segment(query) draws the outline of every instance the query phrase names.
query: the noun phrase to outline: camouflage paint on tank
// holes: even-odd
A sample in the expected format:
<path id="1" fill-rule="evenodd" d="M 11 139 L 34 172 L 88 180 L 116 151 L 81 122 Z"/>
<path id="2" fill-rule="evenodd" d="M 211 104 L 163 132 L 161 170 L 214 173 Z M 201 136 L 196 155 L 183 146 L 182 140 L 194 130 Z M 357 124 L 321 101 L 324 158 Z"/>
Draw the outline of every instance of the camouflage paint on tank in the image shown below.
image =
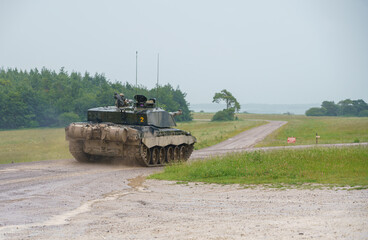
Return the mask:
<path id="1" fill-rule="evenodd" d="M 124 161 L 136 161 L 145 166 L 160 166 L 172 161 L 187 160 L 190 156 L 193 150 L 196 139 L 188 132 L 171 127 L 177 126 L 173 116 L 181 114 L 181 111 L 170 113 L 162 109 L 155 107 L 155 99 L 147 100 L 144 96 L 140 95 L 134 96 L 136 101 L 133 106 L 120 107 L 128 102 L 115 94 L 117 101 L 116 106 L 93 108 L 88 110 L 88 122 L 73 123 L 66 127 L 66 138 L 69 142 L 70 151 L 76 160 L 84 162 L 99 160 L 106 158 L 119 158 Z"/>
<path id="2" fill-rule="evenodd" d="M 159 108 L 137 110 L 128 108 L 121 109 L 113 106 L 105 107 L 93 108 L 88 110 L 88 121 L 95 122 L 109 122 L 119 124 L 131 125 L 146 126 L 153 126 L 161 128 L 166 128 L 175 127 L 176 125 L 175 121 L 172 115 L 165 111 Z"/>

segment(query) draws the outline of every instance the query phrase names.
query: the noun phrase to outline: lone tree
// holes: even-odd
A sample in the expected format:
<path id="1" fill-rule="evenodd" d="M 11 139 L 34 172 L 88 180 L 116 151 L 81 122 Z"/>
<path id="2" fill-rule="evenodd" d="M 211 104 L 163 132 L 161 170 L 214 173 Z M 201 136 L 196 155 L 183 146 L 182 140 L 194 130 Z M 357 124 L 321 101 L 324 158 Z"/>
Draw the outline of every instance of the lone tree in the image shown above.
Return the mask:
<path id="1" fill-rule="evenodd" d="M 235 111 L 239 113 L 240 107 L 240 105 L 236 99 L 230 92 L 225 89 L 219 93 L 215 93 L 215 95 L 213 98 L 213 102 L 219 103 L 220 101 L 224 101 L 226 104 L 226 108 L 221 111 L 219 111 L 213 116 L 212 121 L 230 121 L 234 120 L 234 115 Z"/>
<path id="2" fill-rule="evenodd" d="M 212 102 L 220 103 L 218 102 L 223 101 L 226 103 L 226 108 L 227 110 L 231 108 L 232 108 L 237 112 L 239 112 L 240 108 L 240 105 L 236 99 L 230 92 L 225 89 L 219 93 L 215 93 L 215 95 Z"/>

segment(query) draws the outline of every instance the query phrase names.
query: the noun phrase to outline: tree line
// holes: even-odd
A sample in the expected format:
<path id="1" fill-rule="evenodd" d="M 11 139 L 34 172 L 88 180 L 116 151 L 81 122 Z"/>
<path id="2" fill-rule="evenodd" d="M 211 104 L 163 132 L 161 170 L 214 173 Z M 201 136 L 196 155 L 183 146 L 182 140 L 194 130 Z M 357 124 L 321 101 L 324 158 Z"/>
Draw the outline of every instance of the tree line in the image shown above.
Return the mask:
<path id="1" fill-rule="evenodd" d="M 360 99 L 356 100 L 347 99 L 340 101 L 336 104 L 332 101 L 323 101 L 320 108 L 316 108 L 316 107 L 308 109 L 306 112 L 307 117 L 308 116 L 349 116 L 368 117 L 368 105 L 364 100 Z"/>
<path id="2" fill-rule="evenodd" d="M 149 89 L 141 85 L 136 87 L 128 83 L 115 82 L 111 82 L 102 74 L 98 74 L 92 75 L 87 72 L 83 74 L 76 72 L 69 73 L 62 68 L 57 72 L 43 68 L 39 70 L 36 68 L 29 71 L 23 71 L 16 69 L 0 69 L 0 129 L 12 129 L 23 128 L 64 126 L 71 122 L 78 121 L 85 121 L 87 117 L 87 110 L 94 107 L 114 105 L 114 92 L 120 93 L 124 93 L 125 97 L 132 99 L 136 93 L 138 94 L 145 95 L 148 99 L 156 97 L 158 91 L 158 106 L 168 111 L 176 111 L 180 108 L 184 113 L 176 118 L 179 121 L 192 121 L 189 109 L 189 104 L 185 99 L 186 93 L 182 92 L 178 87 L 175 89 L 169 84 L 164 85 L 157 88 Z"/>

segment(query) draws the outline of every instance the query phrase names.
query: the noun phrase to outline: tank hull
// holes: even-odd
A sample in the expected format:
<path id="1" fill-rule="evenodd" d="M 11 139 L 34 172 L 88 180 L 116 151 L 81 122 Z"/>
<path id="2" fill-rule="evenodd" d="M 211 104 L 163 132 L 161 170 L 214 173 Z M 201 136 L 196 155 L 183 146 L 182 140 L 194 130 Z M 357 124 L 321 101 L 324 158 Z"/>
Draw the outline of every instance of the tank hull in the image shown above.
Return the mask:
<path id="1" fill-rule="evenodd" d="M 154 167 L 177 161 L 184 161 L 188 160 L 193 150 L 193 146 L 196 140 L 190 133 L 174 128 L 159 128 L 152 126 L 137 126 L 108 123 L 103 123 L 84 122 L 80 123 L 73 123 L 65 128 L 66 138 L 69 142 L 69 150 L 76 160 L 82 162 L 90 162 L 113 158 L 118 158 L 128 162 L 134 161 L 143 166 Z"/>

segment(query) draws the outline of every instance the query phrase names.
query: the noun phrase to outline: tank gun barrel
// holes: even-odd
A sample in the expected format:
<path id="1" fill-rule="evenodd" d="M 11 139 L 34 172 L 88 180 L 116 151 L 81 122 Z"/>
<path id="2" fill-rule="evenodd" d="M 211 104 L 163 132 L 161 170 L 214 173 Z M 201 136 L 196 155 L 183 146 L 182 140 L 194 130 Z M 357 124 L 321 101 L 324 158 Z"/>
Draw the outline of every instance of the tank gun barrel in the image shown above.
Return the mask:
<path id="1" fill-rule="evenodd" d="M 182 115 L 182 111 L 180 108 L 178 111 L 174 112 L 170 112 L 170 114 L 174 117 L 178 115 Z"/>

